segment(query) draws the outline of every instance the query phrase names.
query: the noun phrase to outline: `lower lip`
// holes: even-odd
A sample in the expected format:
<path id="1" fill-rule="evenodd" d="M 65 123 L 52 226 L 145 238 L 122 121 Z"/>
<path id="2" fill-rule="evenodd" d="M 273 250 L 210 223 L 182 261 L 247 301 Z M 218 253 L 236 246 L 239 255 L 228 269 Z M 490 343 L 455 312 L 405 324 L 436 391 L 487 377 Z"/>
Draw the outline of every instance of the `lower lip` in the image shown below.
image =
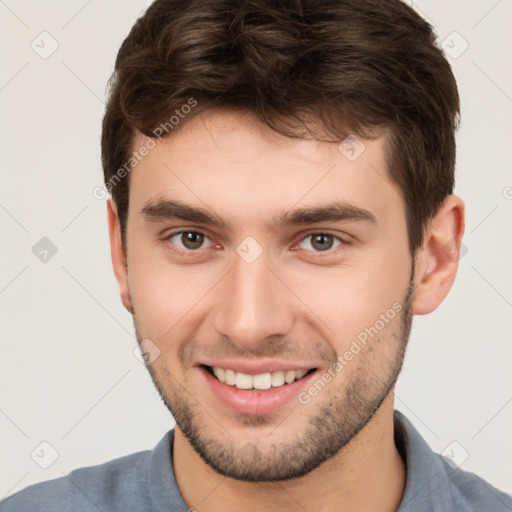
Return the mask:
<path id="1" fill-rule="evenodd" d="M 239 413 L 253 415 L 262 415 L 271 414 L 289 402 L 297 398 L 302 389 L 304 389 L 315 376 L 318 371 L 313 371 L 302 378 L 290 384 L 285 384 L 281 386 L 262 391 L 258 390 L 242 390 L 221 382 L 207 371 L 204 367 L 199 367 L 210 388 L 219 401 L 234 411 Z"/>

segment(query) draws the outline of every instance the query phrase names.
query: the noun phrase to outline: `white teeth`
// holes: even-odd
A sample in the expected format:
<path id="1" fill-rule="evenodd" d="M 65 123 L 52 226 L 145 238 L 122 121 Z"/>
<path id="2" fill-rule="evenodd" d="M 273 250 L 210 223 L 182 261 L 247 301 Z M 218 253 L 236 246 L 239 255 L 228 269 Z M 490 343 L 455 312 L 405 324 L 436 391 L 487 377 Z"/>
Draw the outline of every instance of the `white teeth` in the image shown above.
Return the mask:
<path id="1" fill-rule="evenodd" d="M 306 374 L 308 370 L 306 370 L 302 369 L 295 372 L 296 373 L 295 378 L 297 380 L 301 378 Z M 220 368 L 219 369 L 220 371 Z"/>
<path id="2" fill-rule="evenodd" d="M 216 368 L 217 372 L 218 373 L 214 373 L 221 382 L 225 382 L 226 380 L 226 373 L 225 369 L 218 367 L 220 368 Z"/>
<path id="3" fill-rule="evenodd" d="M 253 377 L 250 375 L 238 372 L 236 373 L 236 377 L 235 386 L 239 389 L 252 389 L 253 385 Z"/>
<path id="4" fill-rule="evenodd" d="M 226 384 L 234 386 L 236 381 L 236 372 L 230 369 L 226 369 L 225 372 L 225 382 Z"/>
<path id="5" fill-rule="evenodd" d="M 226 369 L 218 367 L 212 367 L 213 374 L 217 377 L 218 380 L 232 386 L 246 390 L 251 389 L 266 390 L 272 387 L 280 387 L 286 383 L 289 384 L 303 377 L 309 371 L 305 369 L 298 370 L 268 372 L 263 374 L 251 375 L 240 372 L 236 372 L 231 369 Z"/>
<path id="6" fill-rule="evenodd" d="M 285 382 L 284 373 L 283 371 L 276 371 L 271 374 L 271 383 L 272 387 L 278 387 L 284 385 Z"/>
<path id="7" fill-rule="evenodd" d="M 284 378 L 286 383 L 290 384 L 290 383 L 294 382 L 295 378 L 295 371 L 287 371 L 285 374 Z"/>
<path id="8" fill-rule="evenodd" d="M 262 374 L 254 375 L 252 379 L 252 385 L 254 389 L 259 389 L 261 390 L 270 389 L 271 385 L 271 374 L 269 373 L 264 373 L 266 374 Z"/>

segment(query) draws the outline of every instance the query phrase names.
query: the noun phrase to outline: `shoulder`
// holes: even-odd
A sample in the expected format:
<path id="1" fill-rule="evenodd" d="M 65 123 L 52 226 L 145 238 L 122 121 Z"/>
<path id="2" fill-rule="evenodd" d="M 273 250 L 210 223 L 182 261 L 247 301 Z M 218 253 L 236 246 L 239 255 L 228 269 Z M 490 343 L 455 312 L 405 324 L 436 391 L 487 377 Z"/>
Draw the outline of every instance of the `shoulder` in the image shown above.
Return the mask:
<path id="1" fill-rule="evenodd" d="M 405 490 L 399 512 L 428 512 L 432 511 L 441 512 L 512 512 L 512 497 L 494 487 L 479 476 L 457 467 L 452 459 L 444 457 L 432 451 L 419 432 L 401 412 L 394 411 L 395 442 L 398 449 L 406 463 L 407 473 Z"/>
<path id="2" fill-rule="evenodd" d="M 452 500 L 455 510 L 497 512 L 512 512 L 512 497 L 493 486 L 485 480 L 477 475 L 459 468 L 455 468 L 446 463 L 439 454 L 440 464 L 444 464 L 444 474 L 447 482 L 450 488 Z"/>
<path id="3" fill-rule="evenodd" d="M 0 512 L 78 512 L 94 510 L 124 511 L 133 509 L 135 498 L 141 499 L 138 488 L 144 479 L 143 475 L 151 452 L 149 450 L 128 455 L 97 465 L 75 469 L 65 476 L 32 485 L 6 498 L 0 502 Z"/>

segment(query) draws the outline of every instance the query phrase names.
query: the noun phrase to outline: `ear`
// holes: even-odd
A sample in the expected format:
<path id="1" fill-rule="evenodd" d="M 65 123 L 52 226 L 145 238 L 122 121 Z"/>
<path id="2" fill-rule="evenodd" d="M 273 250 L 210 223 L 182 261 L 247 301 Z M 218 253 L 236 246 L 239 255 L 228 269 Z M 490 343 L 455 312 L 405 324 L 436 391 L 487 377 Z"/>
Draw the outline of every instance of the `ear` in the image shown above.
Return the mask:
<path id="1" fill-rule="evenodd" d="M 416 256 L 415 289 L 413 304 L 413 314 L 421 315 L 430 313 L 436 309 L 446 297 L 453 284 L 456 275 L 460 255 L 461 241 L 464 233 L 465 223 L 465 208 L 463 200 L 456 195 L 451 195 L 446 198 L 424 233 L 423 245 L 418 251 Z"/>
<path id="2" fill-rule="evenodd" d="M 107 202 L 107 209 L 112 263 L 115 276 L 119 286 L 122 303 L 129 312 L 133 314 L 133 308 L 128 286 L 128 271 L 126 255 L 124 253 L 122 245 L 121 229 L 116 204 L 110 196 Z"/>

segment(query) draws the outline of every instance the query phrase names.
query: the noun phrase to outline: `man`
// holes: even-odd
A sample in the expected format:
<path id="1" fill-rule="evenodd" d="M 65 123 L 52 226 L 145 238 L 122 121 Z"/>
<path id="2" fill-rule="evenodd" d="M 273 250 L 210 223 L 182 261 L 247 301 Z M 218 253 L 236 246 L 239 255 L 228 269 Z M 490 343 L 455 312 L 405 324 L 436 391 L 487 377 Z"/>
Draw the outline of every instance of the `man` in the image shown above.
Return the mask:
<path id="1" fill-rule="evenodd" d="M 79 469 L 65 477 L 29 487 L 4 501 L 1 510 L 221 511 L 499 511 L 512 510 L 512 499 L 475 475 L 454 468 L 432 452 L 410 422 L 393 408 L 394 387 L 401 369 L 413 316 L 433 312 L 448 294 L 457 272 L 460 243 L 464 230 L 464 203 L 454 194 L 455 138 L 460 103 L 455 80 L 428 24 L 401 0 L 211 1 L 157 0 L 135 25 L 119 51 L 103 125 L 102 152 L 106 188 L 112 195 L 107 204 L 112 260 L 124 307 L 133 314 L 136 334 L 153 381 L 177 424 L 153 450 L 134 454 L 97 466 Z"/>

